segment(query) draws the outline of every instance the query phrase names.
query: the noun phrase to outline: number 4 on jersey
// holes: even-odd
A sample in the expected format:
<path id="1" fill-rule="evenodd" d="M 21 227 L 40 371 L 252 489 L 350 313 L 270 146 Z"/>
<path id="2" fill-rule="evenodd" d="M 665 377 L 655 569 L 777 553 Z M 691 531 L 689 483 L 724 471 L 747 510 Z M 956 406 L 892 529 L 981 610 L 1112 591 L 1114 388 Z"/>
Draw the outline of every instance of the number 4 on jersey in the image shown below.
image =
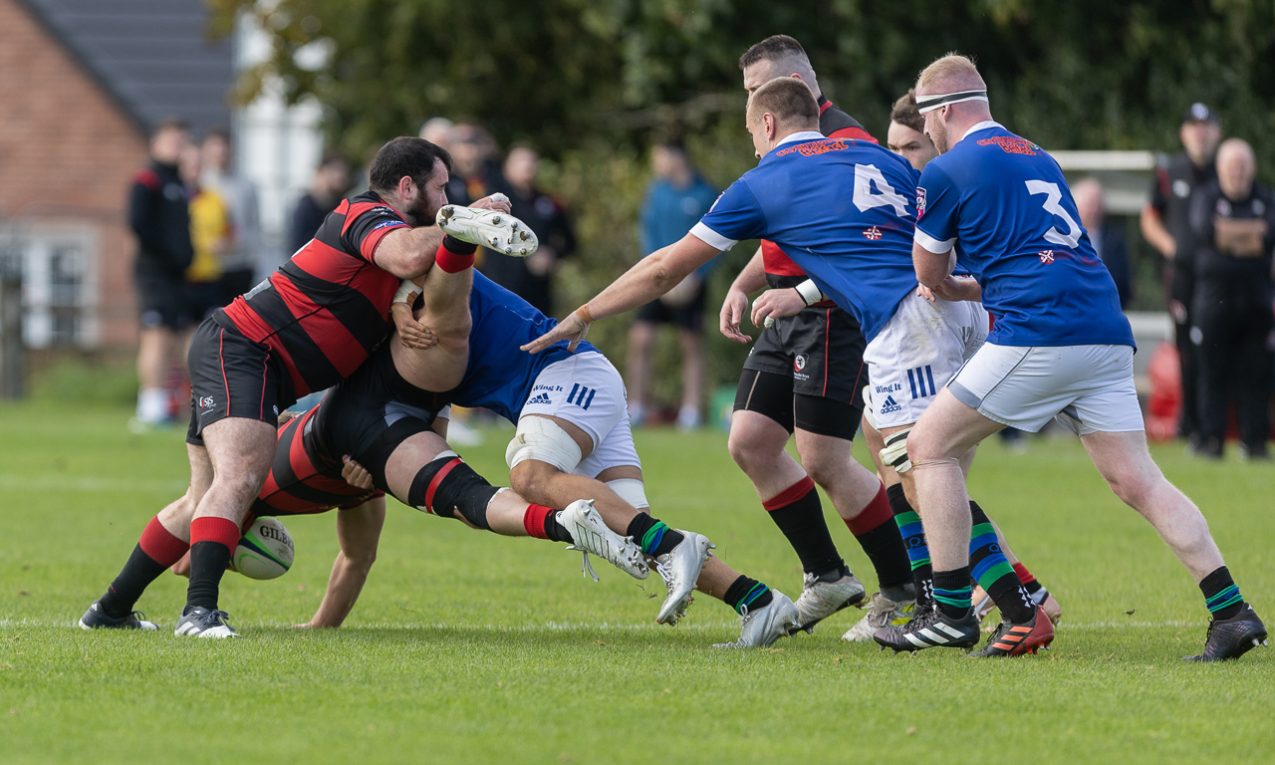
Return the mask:
<path id="1" fill-rule="evenodd" d="M 861 213 L 876 207 L 887 206 L 891 207 L 899 217 L 908 217 L 908 201 L 892 187 L 884 177 L 880 169 L 873 164 L 856 164 L 853 197 L 853 202 Z"/>

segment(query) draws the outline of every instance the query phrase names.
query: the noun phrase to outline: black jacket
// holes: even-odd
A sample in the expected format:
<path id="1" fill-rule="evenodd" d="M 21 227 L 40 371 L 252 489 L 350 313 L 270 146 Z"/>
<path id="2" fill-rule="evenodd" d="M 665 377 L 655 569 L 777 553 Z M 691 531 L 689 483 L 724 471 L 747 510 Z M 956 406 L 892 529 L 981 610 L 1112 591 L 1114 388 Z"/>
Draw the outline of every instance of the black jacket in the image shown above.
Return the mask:
<path id="1" fill-rule="evenodd" d="M 194 253 L 190 230 L 189 199 L 176 166 L 153 162 L 148 168 L 137 173 L 131 184 L 129 200 L 129 224 L 137 238 L 139 247 L 135 268 L 138 273 L 174 279 L 183 279 L 185 271 L 192 261 Z"/>

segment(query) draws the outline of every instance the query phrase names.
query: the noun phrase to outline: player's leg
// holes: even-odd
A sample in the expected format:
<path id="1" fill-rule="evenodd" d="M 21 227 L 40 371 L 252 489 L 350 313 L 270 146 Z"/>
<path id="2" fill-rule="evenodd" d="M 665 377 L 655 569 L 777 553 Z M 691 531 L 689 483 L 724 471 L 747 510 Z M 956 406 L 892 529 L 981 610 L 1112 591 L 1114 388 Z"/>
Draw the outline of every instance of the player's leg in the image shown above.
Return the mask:
<path id="1" fill-rule="evenodd" d="M 677 421 L 678 426 L 683 429 L 692 429 L 700 426 L 702 419 L 701 411 L 704 404 L 705 355 L 703 341 L 702 311 L 694 313 L 699 327 L 683 327 L 678 329 L 678 338 L 681 360 L 682 394 Z"/>
<path id="2" fill-rule="evenodd" d="M 417 315 L 418 320 L 430 328 L 438 339 L 437 344 L 426 350 L 413 350 L 395 341 L 391 347 L 396 368 L 405 379 L 420 389 L 430 391 L 448 391 L 457 386 L 463 377 L 468 358 L 468 343 L 471 326 L 469 299 L 472 283 L 475 246 L 446 237 L 439 250 L 435 265 L 425 276 L 422 287 L 424 307 Z"/>
<path id="3" fill-rule="evenodd" d="M 629 414 L 634 424 L 642 425 L 648 413 L 646 409 L 648 403 L 647 396 L 652 365 L 652 356 L 658 325 L 652 320 L 644 319 L 644 315 L 656 310 L 650 307 L 658 304 L 658 300 L 640 310 L 628 333 L 628 347 L 626 359 L 626 382 L 629 389 Z"/>

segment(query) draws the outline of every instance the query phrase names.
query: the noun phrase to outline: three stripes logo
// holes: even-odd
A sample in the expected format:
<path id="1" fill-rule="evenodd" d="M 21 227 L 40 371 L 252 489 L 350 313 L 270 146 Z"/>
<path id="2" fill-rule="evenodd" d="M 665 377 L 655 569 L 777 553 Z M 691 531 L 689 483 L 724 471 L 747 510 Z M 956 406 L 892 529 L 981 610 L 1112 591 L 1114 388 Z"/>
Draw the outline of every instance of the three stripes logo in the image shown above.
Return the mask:
<path id="1" fill-rule="evenodd" d="M 912 398 L 917 399 L 935 395 L 937 391 L 934 382 L 931 365 L 907 370 L 908 381 L 911 389 Z"/>
<path id="2" fill-rule="evenodd" d="M 593 400 L 596 393 L 596 389 L 583 386 L 578 383 L 574 383 L 566 400 L 568 404 L 573 404 L 587 411 Z"/>

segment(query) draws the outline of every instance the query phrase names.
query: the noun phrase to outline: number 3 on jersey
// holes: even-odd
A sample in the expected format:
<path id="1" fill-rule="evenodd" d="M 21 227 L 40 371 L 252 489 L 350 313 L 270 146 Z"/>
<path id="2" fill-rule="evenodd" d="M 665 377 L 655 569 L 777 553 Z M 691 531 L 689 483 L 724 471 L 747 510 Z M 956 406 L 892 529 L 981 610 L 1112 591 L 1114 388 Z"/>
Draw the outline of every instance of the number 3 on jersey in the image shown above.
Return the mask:
<path id="1" fill-rule="evenodd" d="M 1059 232 L 1056 227 L 1052 227 L 1044 234 L 1044 238 L 1051 243 L 1072 248 L 1077 247 L 1083 230 L 1060 203 L 1062 196 L 1058 184 L 1039 180 L 1026 180 L 1025 185 L 1031 195 L 1045 194 L 1045 200 L 1042 205 L 1044 210 L 1053 215 L 1062 219 L 1066 224 L 1068 229 L 1066 233 Z"/>
<path id="2" fill-rule="evenodd" d="M 853 202 L 860 212 L 866 212 L 874 207 L 887 206 L 891 207 L 899 217 L 908 217 L 908 201 L 890 185 L 879 168 L 871 164 L 856 164 L 853 194 Z"/>

